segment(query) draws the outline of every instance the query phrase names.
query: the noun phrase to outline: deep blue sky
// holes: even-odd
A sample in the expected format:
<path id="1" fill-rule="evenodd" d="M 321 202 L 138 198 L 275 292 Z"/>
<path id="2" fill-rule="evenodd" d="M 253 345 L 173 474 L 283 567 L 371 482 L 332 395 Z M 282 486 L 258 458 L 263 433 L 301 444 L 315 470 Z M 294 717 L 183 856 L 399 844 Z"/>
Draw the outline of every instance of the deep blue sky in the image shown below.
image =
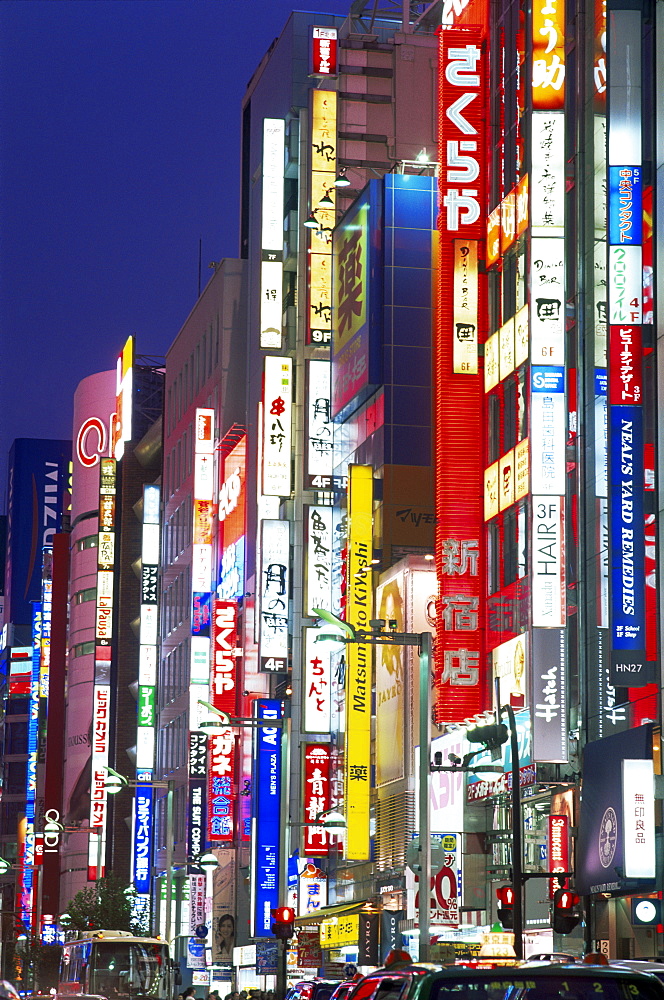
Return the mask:
<path id="1" fill-rule="evenodd" d="M 209 280 L 208 262 L 238 253 L 240 102 L 252 73 L 293 8 L 346 15 L 350 0 L 20 0 L 0 2 L 0 336 L 2 372 L 0 398 L 0 512 L 5 509 L 7 451 L 15 437 L 70 437 L 72 394 L 81 377 L 112 366 L 128 334 L 136 333 L 138 353 L 164 355 L 197 297 L 199 238 L 202 242 L 202 282 Z"/>

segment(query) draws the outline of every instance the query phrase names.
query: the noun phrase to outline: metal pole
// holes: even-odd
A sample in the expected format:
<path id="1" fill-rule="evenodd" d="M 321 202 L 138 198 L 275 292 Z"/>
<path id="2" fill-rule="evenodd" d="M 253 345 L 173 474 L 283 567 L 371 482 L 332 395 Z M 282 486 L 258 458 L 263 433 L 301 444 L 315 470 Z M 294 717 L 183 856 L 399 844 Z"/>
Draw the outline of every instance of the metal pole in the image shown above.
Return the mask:
<path id="1" fill-rule="evenodd" d="M 510 729 L 512 792 L 511 796 L 512 806 L 512 879 L 514 895 L 513 912 L 514 950 L 516 959 L 523 959 L 523 913 L 522 894 L 524 881 L 523 876 L 522 822 L 521 813 L 520 776 L 520 764 L 516 726 L 514 711 L 510 705 L 504 705 L 500 713 L 507 713 Z"/>
<path id="2" fill-rule="evenodd" d="M 97 880 L 101 879 L 102 875 L 102 860 L 103 826 L 98 827 L 97 842 Z"/>
<path id="3" fill-rule="evenodd" d="M 430 893 L 431 859 L 429 824 L 430 731 L 431 699 L 430 669 L 432 646 L 432 636 L 428 631 L 420 634 L 419 655 L 419 812 L 420 868 L 418 920 L 419 926 L 419 961 L 428 961 L 430 941 Z"/>
<path id="4" fill-rule="evenodd" d="M 173 818 L 174 779 L 169 779 L 167 784 L 166 823 L 166 906 L 165 929 L 165 940 L 170 946 L 171 938 L 172 903 L 173 869 L 173 841 L 174 837 Z"/>

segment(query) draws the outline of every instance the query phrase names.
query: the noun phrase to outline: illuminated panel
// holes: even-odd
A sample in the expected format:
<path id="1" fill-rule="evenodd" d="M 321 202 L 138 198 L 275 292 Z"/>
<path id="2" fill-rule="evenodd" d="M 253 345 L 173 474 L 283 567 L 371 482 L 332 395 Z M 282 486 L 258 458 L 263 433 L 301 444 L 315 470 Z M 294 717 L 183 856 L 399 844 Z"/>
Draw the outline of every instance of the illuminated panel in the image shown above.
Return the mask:
<path id="1" fill-rule="evenodd" d="M 331 673 L 330 654 L 325 643 L 315 643 L 316 636 L 320 634 L 319 630 L 314 628 L 305 628 L 304 675 L 302 702 L 302 732 L 323 734 L 331 731 Z"/>
<path id="2" fill-rule="evenodd" d="M 439 624 L 435 644 L 435 682 L 434 717 L 437 722 L 462 720 L 486 708 L 482 639 L 479 567 L 483 521 L 481 456 L 477 444 L 483 434 L 481 375 L 454 373 L 452 330 L 455 302 L 448 292 L 453 285 L 454 240 L 478 240 L 478 259 L 483 259 L 487 229 L 485 186 L 487 57 L 482 48 L 483 28 L 470 26 L 462 31 L 452 27 L 440 33 L 439 62 L 439 121 L 440 253 L 434 361 L 435 413 L 436 568 L 439 588 L 437 615 Z M 482 277 L 478 289 L 479 324 L 484 323 L 486 286 Z M 498 379 L 498 347 L 497 338 L 493 376 Z M 500 214 L 498 210 L 494 240 L 500 240 Z M 485 330 L 479 328 L 478 342 L 484 341 Z"/>
<path id="3" fill-rule="evenodd" d="M 478 283 L 477 240 L 454 240 L 454 270 L 453 293 L 454 308 L 453 323 L 453 371 L 457 374 L 478 374 Z"/>
<path id="4" fill-rule="evenodd" d="M 498 333 L 499 353 L 499 372 L 501 381 L 515 369 L 515 335 L 514 318 L 511 318 L 501 327 Z"/>
<path id="5" fill-rule="evenodd" d="M 143 525 L 141 579 L 141 611 L 139 641 L 141 647 L 150 647 L 144 652 L 142 648 L 139 663 L 147 664 L 156 659 L 158 638 L 158 578 L 159 556 L 160 491 L 159 485 L 145 485 L 143 491 Z M 142 677 L 139 665 L 139 681 L 137 750 L 136 767 L 138 776 L 151 777 L 155 764 L 155 683 L 153 679 Z"/>
<path id="6" fill-rule="evenodd" d="M 526 174 L 521 178 L 516 187 L 515 204 L 515 214 L 516 236 L 517 238 L 527 230 L 529 223 L 529 176 Z"/>
<path id="7" fill-rule="evenodd" d="M 654 765 L 652 760 L 634 759 L 623 759 L 622 764 L 622 802 L 624 837 L 624 878 L 654 879 L 656 874 L 655 796 L 654 789 Z"/>
<path id="8" fill-rule="evenodd" d="M 134 335 L 128 338 L 117 362 L 116 391 L 116 410 L 112 436 L 112 453 L 116 461 L 123 457 L 125 442 L 131 440 L 132 432 L 132 402 L 133 380 L 134 346 Z"/>
<path id="9" fill-rule="evenodd" d="M 206 830 L 207 798 L 207 766 L 206 739 L 199 726 L 206 712 L 199 700 L 209 701 L 210 663 L 210 636 L 209 613 L 212 597 L 214 521 L 216 517 L 215 496 L 215 413 L 213 408 L 197 408 L 195 412 L 194 432 L 194 478 L 192 514 L 191 617 L 189 680 L 189 771 L 187 814 L 187 852 L 189 856 L 199 855 L 204 847 Z"/>
<path id="10" fill-rule="evenodd" d="M 282 342 L 283 288 L 283 244 L 285 125 L 284 120 L 265 118 L 263 124 L 263 181 L 262 206 L 260 327 L 260 348 L 280 349 Z"/>
<path id="11" fill-rule="evenodd" d="M 608 268 L 609 324 L 642 324 L 642 247 L 634 245 L 614 245 L 608 247 Z"/>
<path id="12" fill-rule="evenodd" d="M 109 757 L 111 696 L 110 680 L 114 584 L 114 550 L 116 507 L 116 459 L 100 458 L 99 512 L 97 559 L 97 588 L 95 644 L 95 673 L 93 695 L 93 715 L 90 826 L 98 831 L 90 834 L 88 853 L 88 880 L 94 880 L 103 876 L 104 870 L 97 872 L 98 857 L 105 858 L 107 814 L 108 804 L 105 784 Z"/>
<path id="13" fill-rule="evenodd" d="M 532 114 L 532 143 L 531 226 L 533 236 L 562 235 L 564 227 L 565 185 L 565 118 L 561 112 L 553 113 L 540 112 Z"/>
<path id="14" fill-rule="evenodd" d="M 312 75 L 327 76 L 337 76 L 337 29 L 333 27 L 325 27 L 313 26 L 312 31 Z"/>
<path id="15" fill-rule="evenodd" d="M 335 326 L 332 348 L 333 371 L 332 394 L 332 414 L 337 415 L 369 382 L 369 331 L 368 327 L 369 303 L 368 263 L 369 255 L 369 205 L 363 198 L 347 214 L 335 229 L 333 246 L 335 274 L 334 292 Z"/>
<path id="16" fill-rule="evenodd" d="M 310 177 L 311 207 L 319 228 L 306 228 L 309 235 L 309 269 L 307 343 L 326 344 L 331 343 L 332 305 L 332 234 L 336 221 L 336 190 L 335 183 L 337 168 L 337 92 L 314 89 L 311 93 L 312 106 L 311 115 L 311 140 L 310 144 L 311 172 Z M 332 206 L 319 203 L 329 200 Z M 335 48 L 336 44 L 336 29 L 329 29 L 335 32 Z"/>
<path id="17" fill-rule="evenodd" d="M 262 493 L 267 496 L 288 497 L 292 490 L 291 455 L 292 415 L 292 359 L 288 357 L 265 356 L 264 363 L 263 432 L 262 437 Z"/>
<path id="18" fill-rule="evenodd" d="M 491 652 L 494 682 L 498 687 L 499 705 L 510 705 L 516 708 L 523 708 L 526 704 L 527 652 L 527 644 L 528 638 L 526 634 L 522 634 L 503 643 Z"/>
<path id="19" fill-rule="evenodd" d="M 564 495 L 566 482 L 565 447 L 565 396 L 564 367 L 546 367 L 532 365 L 531 370 L 531 472 L 533 493 L 545 495 Z"/>
<path id="20" fill-rule="evenodd" d="M 306 453 L 307 459 L 305 488 L 330 489 L 332 484 L 331 478 L 333 466 L 333 424 L 331 418 L 331 362 L 312 360 L 308 362 L 306 425 Z"/>
<path id="21" fill-rule="evenodd" d="M 224 479 L 219 492 L 218 515 L 219 525 L 220 563 L 218 596 L 226 600 L 237 600 L 244 596 L 245 544 L 246 476 L 246 435 L 243 435 L 223 461 L 223 473 Z"/>
<path id="22" fill-rule="evenodd" d="M 303 825 L 303 845 L 302 856 L 307 857 L 327 857 L 332 849 L 336 852 L 336 837 L 322 825 L 315 822 L 321 814 L 329 810 L 331 806 L 331 750 L 329 744 L 304 744 L 303 749 L 304 762 L 303 773 L 302 819 Z"/>
<path id="23" fill-rule="evenodd" d="M 259 617 L 259 669 L 272 672 L 286 672 L 288 668 L 288 642 L 290 555 L 290 522 L 278 520 L 262 520 L 261 525 L 261 563 L 258 613 Z"/>
<path id="24" fill-rule="evenodd" d="M 346 727 L 345 750 L 345 812 L 347 833 L 346 856 L 349 860 L 368 860 L 370 856 L 369 821 L 371 778 L 371 711 L 372 671 L 371 646 L 361 643 L 350 643 L 347 647 L 347 660 L 345 684 L 345 711 Z M 372 574 L 371 565 L 373 554 L 373 478 L 371 466 L 350 464 L 349 469 L 348 500 L 348 549 L 347 618 L 356 628 L 367 629 L 372 615 Z"/>
<path id="25" fill-rule="evenodd" d="M 333 522 L 333 507 L 311 505 L 305 507 L 305 614 L 311 614 L 314 607 L 332 611 L 332 592 L 331 588 L 332 574 Z"/>
<path id="26" fill-rule="evenodd" d="M 282 823 L 281 812 L 281 727 L 270 726 L 270 721 L 281 719 L 281 702 L 274 699 L 258 699 L 257 704 L 258 719 L 263 725 L 257 725 L 253 774 L 254 778 L 254 808 L 252 820 L 251 897 L 251 936 L 271 937 L 271 910 L 279 904 L 279 861 Z"/>
<path id="27" fill-rule="evenodd" d="M 137 894 L 149 897 L 151 885 L 152 830 L 153 826 L 153 788 L 149 785 L 139 787 L 135 790 L 132 835 L 133 848 L 132 853 L 132 882 Z"/>
<path id="28" fill-rule="evenodd" d="M 630 687 L 641 687 L 648 683 L 645 655 L 645 553 L 643 487 L 643 422 L 641 406 L 610 406 L 609 411 L 609 482 L 612 658 L 610 680 L 615 686 Z"/>
<path id="29" fill-rule="evenodd" d="M 532 499 L 533 541 L 531 586 L 532 602 L 532 625 L 544 627 L 563 627 L 566 622 L 564 517 L 564 498 L 560 496 L 543 497 L 534 495 Z"/>
<path id="30" fill-rule="evenodd" d="M 569 817 L 565 815 L 557 815 L 551 814 L 548 818 L 548 832 L 547 849 L 548 871 L 552 873 L 566 872 L 570 870 L 569 827 Z M 548 880 L 549 889 L 548 898 L 552 900 L 557 889 L 567 887 L 569 881 L 565 878 L 554 877 Z"/>
<path id="31" fill-rule="evenodd" d="M 26 776 L 26 800 L 24 826 L 24 845 L 17 877 L 21 914 L 21 918 L 28 929 L 33 925 L 33 895 L 35 852 L 35 807 L 37 791 L 37 766 L 39 735 L 39 683 L 42 645 L 43 613 L 41 602 L 32 602 L 32 665 L 28 717 L 28 730 Z"/>
<path id="32" fill-rule="evenodd" d="M 643 299 L 644 275 L 643 261 L 644 213 L 641 161 L 642 154 L 641 11 L 620 9 L 610 11 L 609 42 L 611 55 L 608 64 L 608 163 L 602 179 L 608 184 L 607 199 L 608 239 L 606 272 L 608 299 L 608 468 L 609 578 L 611 653 L 609 682 L 616 686 L 642 688 L 654 679 L 654 665 L 648 662 L 646 652 L 644 478 L 645 421 L 642 410 L 643 389 L 641 324 L 645 322 Z M 626 829 L 625 856 L 629 854 Z"/>
<path id="33" fill-rule="evenodd" d="M 227 843 L 233 841 L 235 832 L 234 815 L 235 783 L 235 738 L 233 729 L 229 728 L 212 734 L 209 739 L 208 832 L 208 839 Z M 214 707 L 232 717 L 237 713 L 237 670 L 236 666 L 237 634 L 237 604 L 233 601 L 215 600 L 213 605 L 212 636 L 211 701 Z"/>
<path id="34" fill-rule="evenodd" d="M 532 80 L 532 105 L 534 109 L 564 109 L 565 91 L 565 7 L 564 0 L 534 0 L 532 11 L 532 45 L 533 57 Z"/>
<path id="35" fill-rule="evenodd" d="M 528 360 L 529 352 L 529 314 L 528 305 L 526 304 L 517 312 L 514 318 L 514 365 L 516 369 L 523 363 Z"/>
<path id="36" fill-rule="evenodd" d="M 484 389 L 486 393 L 500 382 L 499 353 L 499 336 L 498 332 L 488 337 L 484 345 L 485 349 L 484 354 L 485 363 L 484 368 Z"/>
<path id="37" fill-rule="evenodd" d="M 531 357 L 534 365 L 564 365 L 565 347 L 564 241 L 559 238 L 547 238 L 537 237 L 531 241 L 530 307 Z"/>
<path id="38" fill-rule="evenodd" d="M 500 236 L 500 248 L 501 254 L 505 254 L 515 241 L 516 235 L 516 190 L 514 189 L 503 198 L 500 207 L 500 223 L 501 227 Z"/>

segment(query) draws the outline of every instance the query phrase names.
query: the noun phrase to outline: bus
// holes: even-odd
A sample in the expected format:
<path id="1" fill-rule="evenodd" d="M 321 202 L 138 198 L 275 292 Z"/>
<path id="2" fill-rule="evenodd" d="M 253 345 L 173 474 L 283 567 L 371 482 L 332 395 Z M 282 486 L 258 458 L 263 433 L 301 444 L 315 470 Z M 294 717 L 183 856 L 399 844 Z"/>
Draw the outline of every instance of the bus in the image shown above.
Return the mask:
<path id="1" fill-rule="evenodd" d="M 59 977 L 58 996 L 66 997 L 77 993 L 105 997 L 109 1000 L 134 1000 L 144 998 L 159 1000 L 174 1000 L 174 986 L 181 982 L 180 970 L 175 968 L 170 959 L 168 943 L 158 938 L 135 936 L 128 932 L 116 930 L 97 930 L 81 933 L 78 939 L 67 942 L 63 946 Z"/>

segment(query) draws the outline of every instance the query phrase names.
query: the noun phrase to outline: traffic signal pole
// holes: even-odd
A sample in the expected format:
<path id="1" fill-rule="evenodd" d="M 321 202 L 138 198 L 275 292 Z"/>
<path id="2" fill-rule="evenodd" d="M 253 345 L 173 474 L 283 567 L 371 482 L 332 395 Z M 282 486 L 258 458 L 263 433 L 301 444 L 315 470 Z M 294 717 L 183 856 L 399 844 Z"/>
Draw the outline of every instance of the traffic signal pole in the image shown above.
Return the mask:
<path id="1" fill-rule="evenodd" d="M 521 805 L 520 780 L 520 764 L 516 726 L 514 711 L 510 705 L 506 705 L 501 708 L 501 714 L 506 713 L 509 721 L 510 735 L 512 788 L 511 793 L 512 817 L 512 881 L 514 892 L 513 917 L 514 949 L 516 959 L 523 959 L 523 860 Z"/>

